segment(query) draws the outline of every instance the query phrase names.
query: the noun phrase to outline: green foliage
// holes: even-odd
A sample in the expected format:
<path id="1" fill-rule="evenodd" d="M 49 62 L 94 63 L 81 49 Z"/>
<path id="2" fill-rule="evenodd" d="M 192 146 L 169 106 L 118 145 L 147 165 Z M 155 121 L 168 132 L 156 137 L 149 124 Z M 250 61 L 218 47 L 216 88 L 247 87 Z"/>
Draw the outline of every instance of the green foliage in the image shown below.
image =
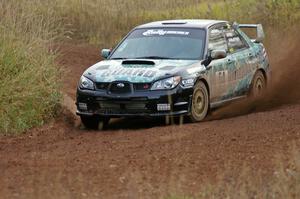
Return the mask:
<path id="1" fill-rule="evenodd" d="M 167 0 L 163 1 L 157 0 L 150 1 L 142 0 L 137 1 L 135 0 L 90 0 L 86 1 L 78 0 L 55 0 L 53 4 L 58 15 L 62 17 L 65 23 L 72 32 L 71 37 L 77 39 L 81 39 L 86 40 L 91 43 L 95 43 L 102 46 L 110 45 L 114 44 L 132 28 L 141 23 L 152 20 L 146 17 L 145 13 L 151 11 L 155 12 L 167 9 L 175 9 L 178 7 L 185 7 L 192 4 L 195 4 L 196 0 L 188 0 L 184 1 L 178 0 Z"/>
<path id="2" fill-rule="evenodd" d="M 97 0 L 93 1 L 71 0 L 56 0 L 56 9 L 57 15 L 60 15 L 69 26 L 73 32 L 72 37 L 86 40 L 91 43 L 97 44 L 103 47 L 110 47 L 114 45 L 131 29 L 137 25 L 148 22 L 158 20 L 186 18 L 192 18 L 199 19 L 203 18 L 214 19 L 223 19 L 231 21 L 237 21 L 240 23 L 262 23 L 266 29 L 283 29 L 300 22 L 300 0 L 243 0 L 235 1 L 231 0 L 217 1 L 208 1 L 188 0 L 184 1 L 178 0 L 168 0 L 164 1 L 156 0 L 151 1 L 141 0 L 137 1 L 133 0 Z"/>
<path id="3" fill-rule="evenodd" d="M 18 133 L 35 126 L 43 124 L 43 122 L 53 116 L 57 110 L 60 98 L 59 87 L 59 74 L 57 69 L 54 64 L 54 54 L 47 49 L 47 46 L 54 37 L 58 35 L 55 31 L 62 30 L 55 19 L 49 19 L 52 11 L 47 9 L 38 1 L 25 3 L 15 0 L 0 2 L 0 75 L 0 132 L 5 133 Z"/>

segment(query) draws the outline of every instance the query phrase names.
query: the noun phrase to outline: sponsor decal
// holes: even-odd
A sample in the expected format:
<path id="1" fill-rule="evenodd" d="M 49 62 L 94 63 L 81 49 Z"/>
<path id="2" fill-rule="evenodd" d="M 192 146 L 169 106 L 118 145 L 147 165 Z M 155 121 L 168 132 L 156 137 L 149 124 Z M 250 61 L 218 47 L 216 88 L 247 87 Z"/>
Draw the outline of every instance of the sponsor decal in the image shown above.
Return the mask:
<path id="1" fill-rule="evenodd" d="M 138 76 L 142 77 L 153 78 L 157 73 L 157 71 L 147 69 L 129 68 L 115 68 L 114 70 L 110 70 L 102 72 L 99 71 L 98 74 L 99 77 L 118 76 L 116 75 L 134 76 Z"/>
<path id="2" fill-rule="evenodd" d="M 263 55 L 265 59 L 267 57 L 267 53 L 264 47 L 263 50 Z"/>
<path id="3" fill-rule="evenodd" d="M 223 84 L 227 82 L 228 82 L 228 70 L 222 70 L 224 71 L 219 71 L 215 72 L 215 77 L 216 77 L 215 79 L 217 84 Z"/>
<path id="4" fill-rule="evenodd" d="M 148 36 L 157 35 L 161 36 L 168 35 L 179 35 L 186 36 L 190 34 L 190 32 L 184 31 L 167 30 L 160 29 L 156 30 L 150 29 L 143 33 L 144 36 Z"/>

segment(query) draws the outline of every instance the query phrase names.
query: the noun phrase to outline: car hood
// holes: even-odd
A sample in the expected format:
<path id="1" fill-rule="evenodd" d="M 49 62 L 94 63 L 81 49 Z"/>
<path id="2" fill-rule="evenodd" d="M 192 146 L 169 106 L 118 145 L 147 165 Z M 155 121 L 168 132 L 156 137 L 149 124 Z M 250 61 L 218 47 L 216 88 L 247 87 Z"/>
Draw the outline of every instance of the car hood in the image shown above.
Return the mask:
<path id="1" fill-rule="evenodd" d="M 106 60 L 98 63 L 94 65 L 89 68 L 84 72 L 84 76 L 89 78 L 95 82 L 105 82 L 122 81 L 126 81 L 134 83 L 147 83 L 155 81 L 155 80 L 174 75 L 184 75 L 190 71 L 193 71 L 193 68 L 197 70 L 203 70 L 204 66 L 200 67 L 201 65 L 199 60 Z"/>

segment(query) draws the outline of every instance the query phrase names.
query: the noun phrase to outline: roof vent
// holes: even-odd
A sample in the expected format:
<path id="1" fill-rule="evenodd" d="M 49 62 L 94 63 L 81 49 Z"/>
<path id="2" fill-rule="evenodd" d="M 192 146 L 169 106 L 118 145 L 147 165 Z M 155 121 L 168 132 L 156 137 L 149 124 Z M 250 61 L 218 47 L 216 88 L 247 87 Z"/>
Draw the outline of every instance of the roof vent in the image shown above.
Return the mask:
<path id="1" fill-rule="evenodd" d="M 187 22 L 162 22 L 163 25 L 182 25 L 187 24 Z"/>

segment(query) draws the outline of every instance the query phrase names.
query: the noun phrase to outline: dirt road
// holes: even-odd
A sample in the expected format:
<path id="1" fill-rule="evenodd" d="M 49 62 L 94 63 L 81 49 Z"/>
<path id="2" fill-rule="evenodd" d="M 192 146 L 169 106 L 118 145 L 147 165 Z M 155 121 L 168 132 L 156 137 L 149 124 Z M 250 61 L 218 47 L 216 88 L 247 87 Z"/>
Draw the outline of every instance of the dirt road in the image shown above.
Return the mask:
<path id="1" fill-rule="evenodd" d="M 293 76 L 283 71 L 280 76 L 281 80 L 288 75 L 290 81 L 294 81 L 294 86 L 282 84 L 276 87 L 286 91 L 275 94 L 273 89 L 260 104 L 241 102 L 216 111 L 212 115 L 210 121 L 194 124 L 185 124 L 181 126 L 165 126 L 162 121 L 142 119 L 128 120 L 116 120 L 111 123 L 108 130 L 104 132 L 89 131 L 74 127 L 72 117 L 66 113 L 41 128 L 34 129 L 22 136 L 14 137 L 0 136 L 0 192 L 1 198 L 155 198 L 170 193 L 197 193 L 203 181 L 212 181 L 226 170 L 230 169 L 238 173 L 244 166 L 252 168 L 256 171 L 260 170 L 265 175 L 272 175 L 274 171 L 274 159 L 277 154 L 285 154 L 294 143 L 299 149 L 300 143 L 300 104 L 295 100 L 290 100 L 286 95 L 298 96 L 298 70 L 294 67 Z M 63 56 L 59 58 L 59 62 L 65 69 L 65 91 L 69 96 L 74 97 L 76 84 L 83 70 L 98 59 L 98 49 L 87 45 L 75 45 L 65 44 L 61 49 Z M 295 67 L 299 62 L 288 62 Z M 287 63 L 285 59 L 281 63 Z"/>

